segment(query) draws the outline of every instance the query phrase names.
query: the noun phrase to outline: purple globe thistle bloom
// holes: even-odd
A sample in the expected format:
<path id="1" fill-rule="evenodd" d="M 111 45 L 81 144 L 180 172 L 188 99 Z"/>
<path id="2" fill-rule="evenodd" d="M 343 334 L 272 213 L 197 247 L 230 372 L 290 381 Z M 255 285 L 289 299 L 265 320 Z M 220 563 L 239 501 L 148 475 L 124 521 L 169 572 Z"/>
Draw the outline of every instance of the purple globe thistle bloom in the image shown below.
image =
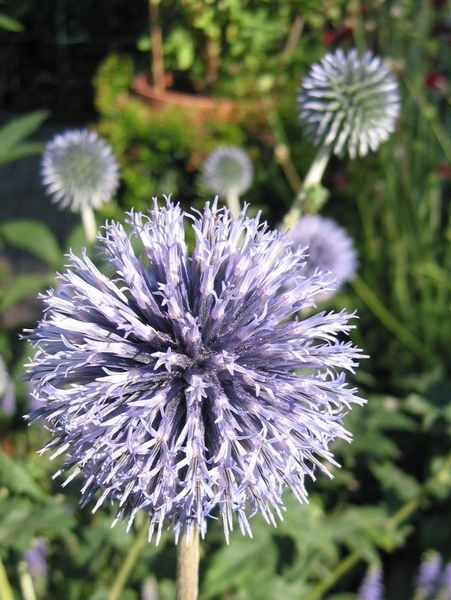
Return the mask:
<path id="1" fill-rule="evenodd" d="M 206 183 L 213 193 L 226 197 L 231 194 L 239 196 L 249 189 L 253 181 L 253 168 L 249 158 L 246 152 L 238 147 L 230 146 L 222 146 L 212 152 L 206 160 L 203 167 L 203 173 Z"/>
<path id="2" fill-rule="evenodd" d="M 336 438 L 351 440 L 341 421 L 353 403 L 364 403 L 345 382 L 345 370 L 353 371 L 362 352 L 343 338 L 352 327 L 348 322 L 354 315 L 322 312 L 303 320 L 290 320 L 301 310 L 312 305 L 329 280 L 319 273 L 305 278 L 303 250 L 289 251 L 287 237 L 244 213 L 234 220 L 228 211 L 206 203 L 203 213 L 188 216 L 168 200 L 162 209 L 156 202 L 149 216 L 132 212 L 128 215 L 129 236 L 120 224 L 108 223 L 99 237 L 101 254 L 112 270 L 111 276 L 103 275 L 85 254 L 81 258 L 71 255 L 68 270 L 59 276 L 60 286 L 44 295 L 45 317 L 28 336 L 38 348 L 28 372 L 43 406 L 29 416 L 32 422 L 46 420 L 54 437 L 45 448 L 67 456 L 59 473 L 75 467 L 69 478 L 83 475 L 82 502 L 86 503 L 99 491 L 95 511 L 106 499 L 119 501 L 117 519 L 128 514 L 130 524 L 139 508 L 150 514 L 150 532 L 172 522 L 176 535 L 197 523 L 203 537 L 213 510 L 218 509 L 227 538 L 236 513 L 241 530 L 250 533 L 248 518 L 259 510 L 268 522 L 275 523 L 272 509 L 280 516 L 283 491 L 287 486 L 301 502 L 306 500 L 305 477 L 313 477 L 316 468 L 328 474 L 323 460 L 336 464 L 327 445 Z M 194 249 L 189 254 L 184 233 L 185 220 L 191 223 L 195 238 Z"/>
<path id="3" fill-rule="evenodd" d="M 48 568 L 47 559 L 49 548 L 49 544 L 47 540 L 41 536 L 40 536 L 34 540 L 31 548 L 23 553 L 23 558 L 27 564 L 30 575 L 34 578 L 46 578 L 48 573 Z"/>
<path id="4" fill-rule="evenodd" d="M 433 551 L 425 555 L 420 565 L 418 576 L 416 581 L 415 600 L 425 600 L 430 597 L 435 595 L 438 587 L 442 565 L 442 556 L 437 552 Z"/>
<path id="5" fill-rule="evenodd" d="M 448 563 L 445 567 L 442 573 L 440 580 L 439 590 L 437 596 L 437 600 L 451 600 L 451 563 Z"/>
<path id="6" fill-rule="evenodd" d="M 369 568 L 363 580 L 358 592 L 358 596 L 359 600 L 382 600 L 383 596 L 384 588 L 382 581 L 383 575 L 382 569 L 380 565 L 374 565 Z"/>
<path id="7" fill-rule="evenodd" d="M 304 274 L 309 277 L 313 275 L 318 271 L 329 271 L 336 281 L 337 289 L 349 281 L 355 278 L 358 263 L 357 256 L 353 241 L 344 229 L 338 225 L 331 219 L 316 215 L 302 215 L 288 233 L 288 239 L 293 243 L 293 247 L 308 247 L 306 251 L 306 264 Z M 326 290 L 320 295 L 320 299 L 324 300 L 331 296 L 335 290 Z"/>
<path id="8" fill-rule="evenodd" d="M 327 53 L 320 62 L 313 65 L 309 74 L 303 80 L 298 94 L 299 120 L 303 124 L 306 133 L 316 145 L 332 146 L 335 154 L 341 155 L 346 145 L 351 158 L 366 155 L 370 149 L 374 151 L 386 140 L 394 130 L 396 120 L 400 111 L 400 98 L 397 81 L 383 64 L 380 58 L 373 56 L 371 52 L 366 52 L 360 57 L 356 49 L 351 49 L 346 55 L 341 48 L 333 54 Z"/>
<path id="9" fill-rule="evenodd" d="M 53 197 L 53 201 L 59 204 L 61 208 L 68 208 L 73 212 L 82 212 L 84 208 L 97 209 L 112 198 L 119 185 L 118 164 L 109 145 L 94 132 L 90 132 L 86 130 L 71 130 L 57 135 L 47 145 L 43 155 L 42 164 L 43 183 L 48 187 L 49 194 Z"/>

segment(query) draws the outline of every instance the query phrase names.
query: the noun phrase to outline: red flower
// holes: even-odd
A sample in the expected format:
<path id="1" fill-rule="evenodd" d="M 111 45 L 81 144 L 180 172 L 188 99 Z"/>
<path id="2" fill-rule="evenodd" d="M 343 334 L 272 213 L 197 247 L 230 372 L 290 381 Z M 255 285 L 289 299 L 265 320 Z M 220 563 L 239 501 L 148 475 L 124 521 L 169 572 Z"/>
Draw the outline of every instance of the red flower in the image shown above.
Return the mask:
<path id="1" fill-rule="evenodd" d="M 336 32 L 331 30 L 327 31 L 323 34 L 323 43 L 328 45 L 334 42 L 337 36 Z"/>
<path id="2" fill-rule="evenodd" d="M 451 178 L 451 165 L 446 163 L 439 163 L 436 168 L 437 172 L 444 178 Z"/>
<path id="3" fill-rule="evenodd" d="M 429 73 L 425 78 L 425 85 L 430 88 L 434 88 L 439 89 L 446 85 L 446 79 L 442 74 L 434 72 L 435 73 Z"/>

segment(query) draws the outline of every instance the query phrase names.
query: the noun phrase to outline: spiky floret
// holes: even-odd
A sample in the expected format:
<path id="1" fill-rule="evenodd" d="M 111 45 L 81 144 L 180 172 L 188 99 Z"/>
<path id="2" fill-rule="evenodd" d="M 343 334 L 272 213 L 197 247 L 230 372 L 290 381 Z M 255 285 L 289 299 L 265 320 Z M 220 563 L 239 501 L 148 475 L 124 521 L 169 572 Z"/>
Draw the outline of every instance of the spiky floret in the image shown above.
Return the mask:
<path id="1" fill-rule="evenodd" d="M 317 270 L 325 272 L 330 271 L 336 282 L 336 289 L 340 288 L 343 284 L 355 278 L 358 263 L 356 250 L 352 239 L 345 230 L 331 219 L 317 215 L 306 214 L 300 217 L 288 234 L 288 239 L 292 242 L 294 247 L 306 247 L 306 264 L 304 273 L 307 277 L 314 275 Z M 333 294 L 335 290 L 328 290 L 321 295 L 321 299 L 325 299 Z"/>
<path id="2" fill-rule="evenodd" d="M 382 600 L 384 593 L 384 588 L 382 580 L 383 578 L 383 572 L 381 566 L 377 564 L 370 567 L 365 576 L 359 589 L 358 596 L 358 600 Z"/>
<path id="3" fill-rule="evenodd" d="M 345 383 L 345 370 L 352 371 L 362 353 L 348 341 L 338 340 L 349 333 L 351 314 L 322 312 L 303 320 L 291 320 L 300 310 L 313 305 L 315 296 L 330 286 L 329 278 L 320 273 L 305 278 L 303 251 L 291 251 L 285 235 L 242 213 L 234 220 L 227 210 L 206 204 L 202 213 L 189 216 L 168 200 L 162 209 L 156 202 L 150 216 L 131 212 L 128 217 L 129 236 L 120 224 L 107 223 L 100 238 L 101 252 L 113 272 L 105 276 L 85 254 L 80 258 L 71 255 L 69 268 L 59 277 L 60 285 L 44 295 L 45 317 L 29 335 L 38 350 L 28 369 L 42 407 L 30 415 L 31 422 L 46 420 L 54 437 L 45 448 L 67 456 L 62 471 L 75 467 L 69 479 L 81 474 L 85 481 L 81 492 L 84 504 L 100 491 L 95 510 L 107 499 L 119 500 L 118 518 L 128 512 L 131 522 L 139 508 L 150 514 L 150 530 L 172 523 L 176 534 L 196 522 L 204 536 L 209 517 L 218 509 L 227 538 L 235 512 L 242 531 L 250 532 L 248 518 L 259 510 L 269 522 L 274 522 L 272 509 L 280 516 L 282 491 L 287 486 L 300 501 L 306 500 L 305 476 L 314 477 L 315 467 L 327 473 L 323 460 L 335 463 L 327 445 L 336 438 L 351 439 L 342 424 L 342 415 L 354 403 L 363 403 Z M 189 253 L 184 234 L 184 221 L 190 219 L 195 238 L 194 249 Z"/>
<path id="4" fill-rule="evenodd" d="M 86 206 L 96 210 L 103 204 L 111 199 L 119 186 L 118 164 L 109 145 L 94 132 L 85 130 L 70 130 L 55 136 L 46 146 L 42 161 L 42 173 L 43 181 L 54 201 L 59 204 L 61 208 L 68 208 L 74 212 L 81 212 Z"/>
<path id="5" fill-rule="evenodd" d="M 235 194 L 239 196 L 249 189 L 253 181 L 253 168 L 249 158 L 246 152 L 240 148 L 232 146 L 221 146 L 209 155 L 204 164 L 203 169 L 204 178 L 208 186 L 212 192 L 221 196 L 225 197 L 230 194 Z"/>
<path id="6" fill-rule="evenodd" d="M 366 52 L 360 57 L 356 49 L 351 49 L 347 54 L 338 48 L 334 54 L 327 53 L 320 62 L 313 65 L 309 73 L 302 81 L 298 96 L 299 120 L 315 145 L 332 146 L 334 154 L 342 154 L 346 146 L 351 158 L 366 155 L 370 149 L 376 151 L 381 143 L 387 140 L 395 127 L 395 123 L 400 111 L 400 98 L 397 81 L 384 65 L 379 57 L 374 57 L 371 52 Z"/>

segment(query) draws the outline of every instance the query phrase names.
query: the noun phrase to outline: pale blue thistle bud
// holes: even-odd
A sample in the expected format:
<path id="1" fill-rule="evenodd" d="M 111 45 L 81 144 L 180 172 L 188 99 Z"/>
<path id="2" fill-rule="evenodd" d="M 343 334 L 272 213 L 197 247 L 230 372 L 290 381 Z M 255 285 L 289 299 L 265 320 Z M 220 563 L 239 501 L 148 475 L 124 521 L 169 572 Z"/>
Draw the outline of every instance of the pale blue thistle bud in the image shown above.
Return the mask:
<path id="1" fill-rule="evenodd" d="M 228 146 L 222 146 L 215 150 L 205 161 L 203 167 L 203 174 L 206 184 L 212 192 L 226 199 L 230 210 L 236 217 L 240 212 L 239 197 L 251 187 L 253 180 L 253 168 L 249 158 L 246 152 L 238 147 Z"/>
<path id="2" fill-rule="evenodd" d="M 312 140 L 314 144 L 332 148 L 335 154 L 341 155 L 346 147 L 351 158 L 366 155 L 370 149 L 376 151 L 382 142 L 386 141 L 395 128 L 395 123 L 400 111 L 400 96 L 396 79 L 382 63 L 381 59 L 373 56 L 372 52 L 366 52 L 360 57 L 356 49 L 351 49 L 347 54 L 338 48 L 334 54 L 328 53 L 320 62 L 313 65 L 308 75 L 303 80 L 298 94 L 299 119 L 306 133 Z"/>
<path id="3" fill-rule="evenodd" d="M 384 591 L 383 581 L 382 583 L 383 576 L 383 572 L 380 565 L 373 565 L 368 570 L 363 580 L 358 592 L 358 600 L 382 600 Z"/>
<path id="4" fill-rule="evenodd" d="M 109 145 L 94 132 L 89 132 L 85 130 L 72 130 L 55 136 L 53 140 L 47 144 L 42 161 L 42 173 L 43 181 L 54 202 L 59 204 L 60 208 L 68 208 L 73 212 L 81 213 L 82 218 L 87 238 L 90 242 L 94 242 L 97 232 L 94 211 L 110 200 L 118 188 L 119 183 L 118 164 Z"/>
<path id="5" fill-rule="evenodd" d="M 59 278 L 59 286 L 44 296 L 45 317 L 28 336 L 38 350 L 28 369 L 42 407 L 30 414 L 31 422 L 46 420 L 53 438 L 45 447 L 66 458 L 60 472 L 73 468 L 69 481 L 79 474 L 83 477 L 82 504 L 97 496 L 95 511 L 106 499 L 119 502 L 117 519 L 128 513 L 130 525 L 139 508 L 150 514 L 150 531 L 172 524 L 177 534 L 196 523 L 204 537 L 208 519 L 219 513 L 227 538 L 236 514 L 241 531 L 250 533 L 248 518 L 259 511 L 269 523 L 275 523 L 273 512 L 281 516 L 283 488 L 288 487 L 300 502 L 306 500 L 305 477 L 314 477 L 316 468 L 328 474 L 324 460 L 336 465 L 328 444 L 336 438 L 351 440 L 341 420 L 354 403 L 364 403 L 345 382 L 345 371 L 353 371 L 362 352 L 343 338 L 352 327 L 347 313 L 322 312 L 301 320 L 292 318 L 314 304 L 314 299 L 331 282 L 320 273 L 305 277 L 303 250 L 289 250 L 287 237 L 243 213 L 235 220 L 227 210 L 207 203 L 202 213 L 188 215 L 168 200 L 162 209 L 156 202 L 150 216 L 131 212 L 127 220 L 130 234 L 118 223 L 107 223 L 99 239 L 101 255 L 111 269 L 108 277 L 85 254 L 80 258 L 71 254 L 69 267 Z M 191 224 L 196 242 L 190 253 L 185 238 L 185 223 Z"/>
<path id="6" fill-rule="evenodd" d="M 330 272 L 336 283 L 335 289 L 322 293 L 321 299 L 326 299 L 347 282 L 355 279 L 358 262 L 356 250 L 352 238 L 347 234 L 346 230 L 337 224 L 331 219 L 316 215 L 307 214 L 298 219 L 288 234 L 288 239 L 293 243 L 293 247 L 306 247 L 306 257 L 305 276 L 313 276 L 317 271 Z"/>
<path id="7" fill-rule="evenodd" d="M 119 183 L 118 164 L 109 145 L 94 132 L 90 132 L 86 130 L 71 130 L 55 136 L 46 146 L 42 161 L 42 170 L 43 182 L 46 186 L 54 202 L 58 203 L 61 208 L 68 208 L 74 212 L 81 212 L 85 206 L 96 210 L 110 200 L 116 191 Z"/>

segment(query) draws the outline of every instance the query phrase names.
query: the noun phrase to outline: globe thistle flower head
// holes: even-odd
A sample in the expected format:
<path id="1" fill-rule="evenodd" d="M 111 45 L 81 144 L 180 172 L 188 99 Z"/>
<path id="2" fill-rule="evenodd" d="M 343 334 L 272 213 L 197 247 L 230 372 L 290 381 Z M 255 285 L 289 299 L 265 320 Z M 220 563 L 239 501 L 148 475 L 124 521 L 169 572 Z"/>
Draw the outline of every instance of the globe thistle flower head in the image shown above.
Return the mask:
<path id="1" fill-rule="evenodd" d="M 210 190 L 214 193 L 226 198 L 229 194 L 234 194 L 239 196 L 248 190 L 252 184 L 253 180 L 253 168 L 249 158 L 246 152 L 238 147 L 228 146 L 222 146 L 215 150 L 206 160 L 203 167 L 203 172 L 204 178 Z"/>
<path id="2" fill-rule="evenodd" d="M 190 216 L 168 200 L 161 209 L 156 202 L 150 215 L 130 212 L 127 223 L 132 232 L 128 235 L 121 224 L 107 223 L 99 238 L 101 254 L 113 272 L 107 277 L 84 254 L 81 258 L 71 255 L 68 270 L 59 276 L 60 286 L 44 295 L 45 317 L 28 335 L 38 351 L 27 368 L 42 406 L 29 416 L 32 422 L 46 420 L 53 437 L 46 448 L 67 457 L 59 473 L 74 468 L 67 481 L 79 474 L 83 476 L 82 503 L 98 496 L 94 511 L 107 499 L 119 501 L 118 518 L 128 515 L 130 524 L 139 508 L 150 515 L 150 530 L 172 524 L 177 538 L 182 529 L 196 523 L 204 536 L 208 519 L 220 513 L 226 538 L 232 528 L 234 513 L 243 532 L 250 532 L 248 518 L 258 511 L 270 522 L 282 512 L 282 492 L 287 486 L 300 501 L 306 500 L 305 477 L 314 477 L 316 468 L 328 474 L 325 462 L 335 463 L 327 445 L 336 438 L 351 440 L 340 419 L 353 403 L 364 403 L 345 382 L 345 371 L 353 371 L 362 353 L 350 343 L 336 338 L 348 335 L 352 314 L 323 312 L 302 320 L 291 319 L 301 310 L 313 305 L 315 296 L 331 283 L 320 273 L 305 277 L 303 250 L 290 251 L 287 237 L 243 213 L 235 220 L 215 203 Z M 185 240 L 185 224 L 194 230 L 195 246 L 190 253 Z"/>
<path id="3" fill-rule="evenodd" d="M 84 208 L 97 209 L 112 198 L 119 185 L 118 164 L 109 145 L 94 132 L 90 132 L 86 130 L 71 130 L 55 136 L 46 146 L 42 161 L 42 172 L 43 182 L 46 186 L 54 202 L 59 204 L 60 208 L 68 208 L 73 212 L 82 212 Z"/>
<path id="4" fill-rule="evenodd" d="M 23 559 L 27 564 L 30 575 L 34 578 L 45 578 L 48 573 L 48 569 L 47 558 L 49 550 L 49 542 L 41 536 L 40 536 L 34 540 L 31 547 L 23 553 Z"/>
<path id="5" fill-rule="evenodd" d="M 353 241 L 344 229 L 338 225 L 331 219 L 316 215 L 307 214 L 300 217 L 293 228 L 288 232 L 288 239 L 292 242 L 294 247 L 307 246 L 305 272 L 306 276 L 312 276 L 318 271 L 329 272 L 336 281 L 336 289 L 326 291 L 320 295 L 321 301 L 331 297 L 333 293 L 347 282 L 355 278 L 358 264 L 356 252 Z"/>
<path id="6" fill-rule="evenodd" d="M 416 582 L 415 598 L 421 599 L 425 599 L 425 600 L 431 596 L 435 596 L 439 583 L 442 566 L 442 557 L 438 552 L 432 551 L 425 555 L 420 565 L 418 576 Z"/>
<path id="7" fill-rule="evenodd" d="M 440 581 L 440 585 L 437 597 L 438 600 L 451 600 L 451 563 L 449 563 L 444 567 Z"/>
<path id="8" fill-rule="evenodd" d="M 307 134 L 315 145 L 331 146 L 335 154 L 342 155 L 346 147 L 351 158 L 366 155 L 370 149 L 375 152 L 382 142 L 386 141 L 395 128 L 395 123 L 400 111 L 400 98 L 397 81 L 384 65 L 379 57 L 373 56 L 371 52 L 365 52 L 361 58 L 355 48 L 346 53 L 339 49 L 333 54 L 327 53 L 320 62 L 313 65 L 309 74 L 303 79 L 298 96 L 299 119 Z"/>
<path id="9" fill-rule="evenodd" d="M 369 568 L 363 580 L 358 592 L 358 600 L 382 600 L 383 598 L 384 587 L 382 582 L 383 574 L 382 569 L 380 565 L 375 565 Z"/>

